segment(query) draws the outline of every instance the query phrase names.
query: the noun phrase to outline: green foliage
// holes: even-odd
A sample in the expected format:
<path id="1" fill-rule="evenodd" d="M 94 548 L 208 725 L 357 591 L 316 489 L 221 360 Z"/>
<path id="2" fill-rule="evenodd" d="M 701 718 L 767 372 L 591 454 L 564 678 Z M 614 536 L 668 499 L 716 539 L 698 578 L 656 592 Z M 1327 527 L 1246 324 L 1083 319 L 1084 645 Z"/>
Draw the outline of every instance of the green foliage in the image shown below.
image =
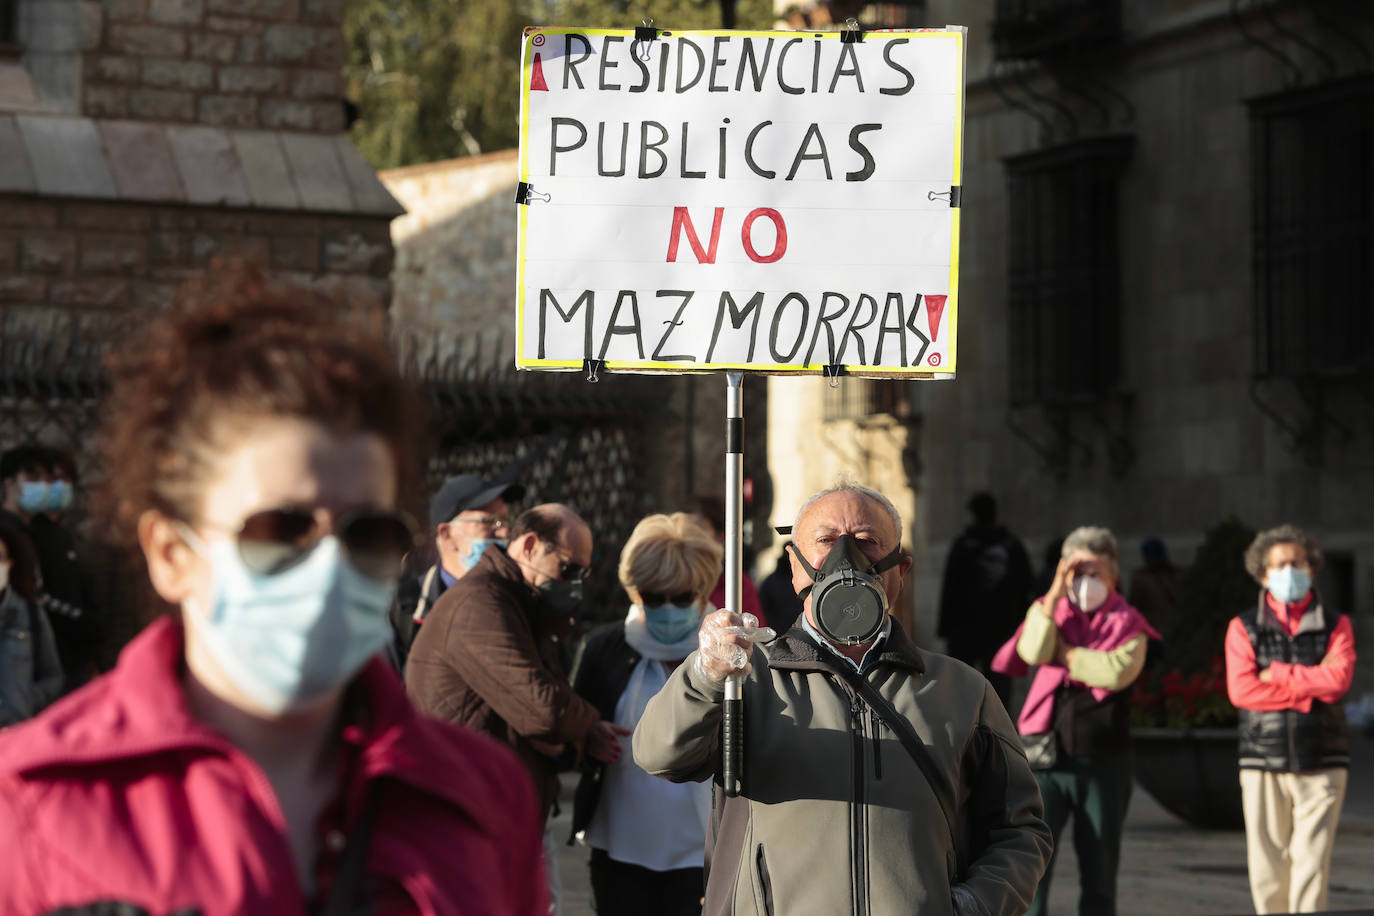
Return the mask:
<path id="1" fill-rule="evenodd" d="M 651 16 L 659 28 L 680 29 L 720 28 L 721 0 L 448 0 L 349 0 L 343 24 L 350 55 L 345 70 L 348 97 L 358 104 L 360 118 L 351 131 L 353 141 L 372 165 L 380 169 L 514 147 L 518 141 L 518 70 L 522 29 L 529 25 L 632 28 Z M 772 22 L 770 0 L 736 0 L 737 29 L 768 29 Z"/>
<path id="2" fill-rule="evenodd" d="M 1174 612 L 1164 636 L 1164 652 L 1154 674 L 1140 678 L 1134 691 L 1133 724 L 1142 726 L 1197 727 L 1235 724 L 1235 713 L 1226 696 L 1224 674 L 1224 638 L 1230 619 L 1255 604 L 1258 586 L 1244 569 L 1243 555 L 1256 533 L 1232 516 L 1210 530 L 1180 583 Z"/>

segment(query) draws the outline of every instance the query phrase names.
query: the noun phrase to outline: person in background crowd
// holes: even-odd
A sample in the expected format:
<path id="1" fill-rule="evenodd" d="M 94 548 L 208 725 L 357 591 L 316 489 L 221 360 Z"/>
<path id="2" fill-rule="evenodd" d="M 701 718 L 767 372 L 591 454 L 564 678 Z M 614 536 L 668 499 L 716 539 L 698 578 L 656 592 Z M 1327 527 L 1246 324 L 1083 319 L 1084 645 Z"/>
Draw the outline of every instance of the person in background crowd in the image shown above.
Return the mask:
<path id="1" fill-rule="evenodd" d="M 66 513 L 74 501 L 77 479 L 75 462 L 70 454 L 60 449 L 46 448 L 40 450 L 47 474 L 48 485 L 43 510 L 29 518 L 28 531 L 36 552 L 41 573 L 42 606 L 52 621 L 66 679 L 65 689 L 69 691 L 83 684 L 96 674 L 100 656 L 109 637 L 106 615 L 96 600 L 89 574 L 83 563 L 81 546 L 73 530 L 66 522 Z"/>
<path id="2" fill-rule="evenodd" d="M 1055 578 L 1047 594 L 1031 606 L 1023 623 L 992 660 L 994 668 L 1013 677 L 1025 676 L 1030 665 L 1039 665 L 1018 720 L 1018 728 L 1027 744 L 1057 852 L 1063 829 L 1071 813 L 1080 874 L 1079 916 L 1114 916 L 1121 840 L 1134 775 L 1130 750 L 1130 687 L 1144 667 L 1148 637 L 1159 638 L 1146 619 L 1119 594 L 1119 554 L 1116 540 L 1106 528 L 1080 526 L 1064 539 Z M 1043 916 L 1047 911 L 1054 861 L 1052 857 L 1027 916 Z"/>
<path id="3" fill-rule="evenodd" d="M 1239 763 L 1251 894 L 1257 913 L 1309 913 L 1326 910 L 1332 852 L 1346 789 L 1350 759 L 1348 731 L 1341 702 L 1351 685 L 1357 655 L 1349 616 L 1324 607 L 1312 584 L 1324 558 L 1314 537 L 1288 524 L 1259 533 L 1245 553 L 1245 568 L 1261 587 L 1256 607 L 1235 617 L 1229 624 L 1225 644 L 1228 696 L 1240 715 Z"/>
<path id="4" fill-rule="evenodd" d="M 1029 599 L 1032 575 L 1026 551 L 1020 541 L 1004 526 L 997 523 L 997 508 L 995 498 L 986 492 L 975 493 L 967 505 L 974 519 L 951 547 L 946 563 L 941 593 L 937 635 L 945 640 L 948 654 L 974 667 L 988 677 L 1004 706 L 1010 705 L 1011 679 L 991 669 L 990 663 L 994 655 L 1022 618 Z"/>
<path id="5" fill-rule="evenodd" d="M 723 500 L 715 496 L 699 496 L 694 501 L 694 513 L 700 523 L 712 532 L 718 543 L 725 544 L 726 507 Z M 753 614 L 761 625 L 768 627 L 769 623 L 756 588 L 748 573 L 741 575 L 741 608 L 736 612 Z M 723 608 L 725 603 L 725 575 L 722 560 L 722 568 L 709 600 L 714 607 Z"/>
<path id="6" fill-rule="evenodd" d="M 21 530 L 10 524 L 0 522 L 0 653 L 0 728 L 31 718 L 61 695 L 64 680 L 54 636 L 46 615 L 38 605 L 33 573 L 34 564 L 28 541 Z"/>
<path id="7" fill-rule="evenodd" d="M 889 499 L 870 489 L 849 483 L 816 494 L 803 506 L 794 525 L 793 588 L 806 596 L 800 624 L 776 639 L 725 609 L 703 619 L 696 651 L 674 669 L 665 686 L 650 700 L 632 738 L 636 764 L 675 783 L 720 778 L 722 705 L 727 677 L 743 675 L 743 793 L 729 798 L 717 787 L 708 855 L 705 913 L 939 913 L 966 916 L 1021 916 L 1050 856 L 1050 838 L 1033 778 L 1007 713 L 984 678 L 963 663 L 916 647 L 890 613 L 912 561 L 901 549 L 902 520 Z"/>
<path id="8" fill-rule="evenodd" d="M 802 612 L 803 601 L 796 593 L 793 587 L 789 551 L 793 546 L 793 541 L 786 541 L 779 555 L 776 567 L 759 586 L 758 595 L 764 613 L 762 619 L 766 619 L 774 630 L 779 633 L 785 632 L 795 624 Z"/>
<path id="9" fill-rule="evenodd" d="M 62 912 L 290 916 L 306 913 L 541 913 L 547 906 L 535 799 L 509 751 L 470 733 L 416 714 L 380 652 L 388 640 L 387 606 L 415 529 L 395 507 L 419 463 L 420 411 L 379 328 L 300 288 L 239 267 L 186 287 L 169 310 L 139 317 L 131 338 L 108 357 L 112 387 L 104 407 L 105 529 L 135 541 L 154 591 L 175 610 L 151 624 L 125 648 L 115 669 L 0 737 L 0 912 L 13 916 Z"/>
<path id="10" fill-rule="evenodd" d="M 428 509 L 438 561 L 422 574 L 403 578 L 398 587 L 391 617 L 396 636 L 395 650 L 398 669 L 402 670 L 417 631 L 440 595 L 474 567 L 488 547 L 506 548 L 509 531 L 509 503 L 523 498 L 524 487 L 516 483 L 489 482 L 476 475 L 466 474 L 448 478 L 432 498 Z"/>
<path id="11" fill-rule="evenodd" d="M 440 597 L 417 636 L 406 667 L 406 685 L 411 698 L 420 712 L 491 735 L 516 749 L 539 794 L 541 822 L 546 822 L 558 796 L 558 759 L 566 749 L 609 764 L 621 756 L 620 738 L 630 732 L 601 717 L 593 705 L 575 694 L 559 659 L 559 643 L 569 635 L 581 601 L 581 582 L 591 562 L 593 539 L 588 525 L 566 505 L 544 504 L 525 511 L 514 521 L 507 550 L 487 548 L 474 568 Z M 546 855 L 556 905 L 558 890 L 551 838 L 545 835 Z"/>
<path id="12" fill-rule="evenodd" d="M 603 719 L 633 731 L 651 697 L 664 686 L 670 673 L 696 648 L 701 615 L 716 610 L 708 603 L 723 551 L 711 532 L 685 513 L 651 515 L 637 524 L 620 555 L 619 578 L 633 601 L 624 620 L 603 625 L 588 636 L 574 674 L 574 690 L 596 706 Z M 705 833 L 711 805 L 709 784 L 699 783 L 672 784 L 649 775 L 628 758 L 605 764 L 598 762 L 584 768 L 574 805 L 573 833 L 582 832 L 591 851 L 589 869 L 598 916 L 691 916 L 701 911 Z"/>
<path id="13" fill-rule="evenodd" d="M 49 487 L 48 461 L 43 449 L 35 445 L 25 445 L 7 450 L 0 458 L 0 481 L 3 485 L 3 507 L 0 511 L 0 523 L 11 524 L 27 531 L 28 524 L 33 517 L 46 510 Z"/>
<path id="14" fill-rule="evenodd" d="M 1166 633 L 1175 607 L 1178 582 L 1178 572 L 1171 561 L 1165 543 L 1158 538 L 1150 537 L 1141 542 L 1141 552 L 1144 566 L 1133 575 L 1128 598 L 1129 603 L 1140 611 L 1157 631 Z"/>

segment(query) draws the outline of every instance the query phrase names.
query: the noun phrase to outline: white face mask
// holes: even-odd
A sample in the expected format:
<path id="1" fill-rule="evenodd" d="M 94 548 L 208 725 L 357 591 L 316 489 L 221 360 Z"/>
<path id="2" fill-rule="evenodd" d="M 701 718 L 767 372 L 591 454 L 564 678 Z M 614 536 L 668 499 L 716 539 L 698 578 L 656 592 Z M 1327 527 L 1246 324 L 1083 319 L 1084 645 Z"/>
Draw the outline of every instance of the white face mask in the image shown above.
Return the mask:
<path id="1" fill-rule="evenodd" d="M 189 607 L 189 616 L 206 650 L 228 680 L 261 709 L 276 716 L 303 707 L 348 682 L 391 638 L 387 613 L 395 588 L 394 583 L 376 581 L 361 574 L 346 560 L 337 537 L 327 536 L 297 565 L 274 575 L 257 574 L 244 565 L 233 541 L 217 541 L 208 548 L 191 532 L 187 542 L 211 564 L 213 582 L 209 608 Z"/>
<path id="2" fill-rule="evenodd" d="M 1094 611 L 1102 605 L 1110 594 L 1110 590 L 1103 580 L 1095 576 L 1082 575 L 1076 578 L 1072 583 L 1071 596 L 1077 606 L 1082 610 L 1086 612 Z"/>

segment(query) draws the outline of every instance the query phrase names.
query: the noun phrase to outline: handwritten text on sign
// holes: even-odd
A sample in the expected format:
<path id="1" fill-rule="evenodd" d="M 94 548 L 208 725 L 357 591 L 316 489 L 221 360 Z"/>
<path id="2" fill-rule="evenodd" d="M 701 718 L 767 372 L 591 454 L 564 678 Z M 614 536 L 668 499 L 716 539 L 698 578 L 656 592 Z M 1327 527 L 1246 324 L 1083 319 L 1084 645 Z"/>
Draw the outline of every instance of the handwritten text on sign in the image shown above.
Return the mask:
<path id="1" fill-rule="evenodd" d="M 528 368 L 571 368 L 593 358 L 613 369 L 671 372 L 736 368 L 768 372 L 821 371 L 828 365 L 874 375 L 953 373 L 956 349 L 958 212 L 951 200 L 960 182 L 963 82 L 963 30 L 869 33 L 859 42 L 842 42 L 835 33 L 664 32 L 652 41 L 636 41 L 632 30 L 529 30 L 523 48 L 521 178 L 529 187 L 520 210 L 519 365 Z"/>

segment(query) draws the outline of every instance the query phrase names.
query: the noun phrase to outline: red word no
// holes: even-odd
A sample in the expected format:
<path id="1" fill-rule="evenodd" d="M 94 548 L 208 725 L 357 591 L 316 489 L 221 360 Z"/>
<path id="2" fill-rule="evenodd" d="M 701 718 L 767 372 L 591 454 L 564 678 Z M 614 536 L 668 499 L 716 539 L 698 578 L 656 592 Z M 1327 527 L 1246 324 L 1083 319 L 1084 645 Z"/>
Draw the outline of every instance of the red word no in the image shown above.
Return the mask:
<path id="1" fill-rule="evenodd" d="M 741 244 L 746 255 L 755 263 L 773 263 L 781 259 L 786 253 L 788 237 L 785 221 L 776 209 L 763 207 L 751 210 L 744 219 L 741 228 Z M 713 220 L 709 243 L 704 249 L 686 207 L 674 207 L 666 260 L 674 263 L 677 259 L 679 243 L 684 233 L 698 263 L 715 264 L 724 212 L 723 206 L 714 208 Z M 760 255 L 752 243 L 752 227 L 759 217 L 767 218 L 773 223 L 776 235 L 774 249 L 766 255 Z"/>

